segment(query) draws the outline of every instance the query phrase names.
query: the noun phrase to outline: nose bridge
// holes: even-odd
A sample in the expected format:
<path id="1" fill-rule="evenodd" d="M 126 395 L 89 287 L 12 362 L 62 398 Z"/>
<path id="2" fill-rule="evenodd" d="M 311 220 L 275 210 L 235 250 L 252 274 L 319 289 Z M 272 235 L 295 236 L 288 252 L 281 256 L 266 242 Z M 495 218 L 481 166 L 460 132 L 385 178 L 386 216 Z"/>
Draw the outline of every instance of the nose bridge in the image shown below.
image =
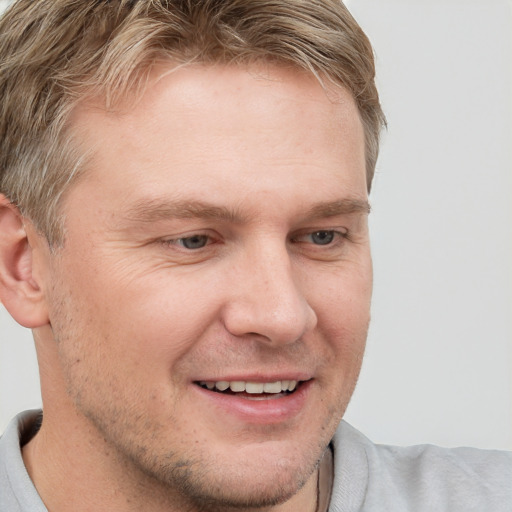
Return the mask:
<path id="1" fill-rule="evenodd" d="M 256 334 L 274 344 L 292 343 L 299 339 L 316 325 L 316 316 L 300 286 L 297 273 L 291 260 L 285 243 L 268 240 L 254 245 L 246 250 L 238 263 L 233 292 L 228 309 L 226 325 L 232 334 L 239 336 Z"/>

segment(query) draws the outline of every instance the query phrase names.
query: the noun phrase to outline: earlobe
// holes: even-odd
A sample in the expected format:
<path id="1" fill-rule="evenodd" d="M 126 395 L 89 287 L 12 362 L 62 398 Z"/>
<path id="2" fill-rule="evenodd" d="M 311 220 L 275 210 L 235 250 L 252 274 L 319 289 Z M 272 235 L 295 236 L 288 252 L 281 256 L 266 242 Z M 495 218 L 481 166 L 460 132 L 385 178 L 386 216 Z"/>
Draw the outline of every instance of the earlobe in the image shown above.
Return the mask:
<path id="1" fill-rule="evenodd" d="M 24 224 L 24 219 L 17 207 L 10 202 L 5 196 L 0 194 L 0 300 L 15 320 L 22 325 L 29 328 L 39 327 L 48 323 L 48 317 L 44 295 L 40 285 L 34 277 L 34 269 L 33 248 L 30 243 Z"/>

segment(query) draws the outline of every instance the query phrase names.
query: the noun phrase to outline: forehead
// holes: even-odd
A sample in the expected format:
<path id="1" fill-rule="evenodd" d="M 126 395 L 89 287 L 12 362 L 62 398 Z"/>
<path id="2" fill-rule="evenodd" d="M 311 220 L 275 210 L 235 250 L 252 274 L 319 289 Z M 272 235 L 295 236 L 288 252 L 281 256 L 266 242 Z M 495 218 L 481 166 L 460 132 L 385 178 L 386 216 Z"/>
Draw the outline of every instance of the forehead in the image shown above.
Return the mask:
<path id="1" fill-rule="evenodd" d="M 276 174 L 278 170 L 292 167 L 297 179 L 303 176 L 314 177 L 319 169 L 336 171 L 340 180 L 355 180 L 363 196 L 366 189 L 364 166 L 364 134 L 356 105 L 349 92 L 342 88 L 323 87 L 317 78 L 300 70 L 267 64 L 246 67 L 223 65 L 174 67 L 161 65 L 153 70 L 144 93 L 135 101 L 127 102 L 115 111 L 106 111 L 99 102 L 81 105 L 73 115 L 72 126 L 91 156 L 86 176 L 103 187 L 107 181 L 124 179 L 124 189 L 133 188 L 151 193 L 165 182 L 178 181 L 188 175 L 201 182 L 211 181 L 232 183 L 234 169 L 240 178 L 257 178 L 260 184 L 266 183 L 274 188 L 280 184 Z"/>

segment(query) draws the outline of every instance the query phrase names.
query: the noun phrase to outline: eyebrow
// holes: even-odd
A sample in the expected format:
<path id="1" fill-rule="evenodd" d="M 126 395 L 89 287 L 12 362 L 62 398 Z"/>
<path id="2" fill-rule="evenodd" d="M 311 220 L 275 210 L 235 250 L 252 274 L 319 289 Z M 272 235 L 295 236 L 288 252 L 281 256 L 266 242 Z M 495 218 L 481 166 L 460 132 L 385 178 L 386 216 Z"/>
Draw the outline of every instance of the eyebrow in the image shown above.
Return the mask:
<path id="1" fill-rule="evenodd" d="M 175 200 L 153 199 L 151 200 L 141 201 L 130 207 L 125 216 L 130 220 L 143 223 L 151 223 L 163 220 L 176 219 L 187 219 L 196 218 L 221 220 L 234 223 L 241 223 L 246 220 L 245 216 L 238 210 L 212 204 L 207 202 L 195 200 Z"/>
<path id="2" fill-rule="evenodd" d="M 367 200 L 352 198 L 346 198 L 334 201 L 322 203 L 315 205 L 306 212 L 305 217 L 312 220 L 322 218 L 327 218 L 342 215 L 358 213 L 365 214 L 369 214 L 371 210 L 370 204 Z"/>
<path id="3" fill-rule="evenodd" d="M 250 217 L 238 208 L 229 208 L 198 200 L 178 200 L 152 199 L 138 202 L 130 207 L 126 214 L 126 219 L 139 223 L 152 223 L 172 219 L 206 219 L 219 220 L 239 224 L 247 223 Z M 345 198 L 333 201 L 320 203 L 312 206 L 301 216 L 305 219 L 312 220 L 356 213 L 368 214 L 371 208 L 367 200 L 351 198 Z"/>

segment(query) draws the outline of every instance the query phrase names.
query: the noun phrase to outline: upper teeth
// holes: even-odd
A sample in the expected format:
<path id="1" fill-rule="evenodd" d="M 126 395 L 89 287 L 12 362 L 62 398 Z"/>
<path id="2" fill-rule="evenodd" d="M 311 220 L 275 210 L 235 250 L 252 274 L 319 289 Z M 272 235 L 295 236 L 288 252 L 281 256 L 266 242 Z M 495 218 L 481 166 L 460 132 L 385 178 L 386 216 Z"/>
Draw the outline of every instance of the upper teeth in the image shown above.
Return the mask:
<path id="1" fill-rule="evenodd" d="M 294 391 L 297 385 L 297 380 L 281 380 L 283 381 L 269 382 L 265 382 L 231 381 L 202 381 L 199 383 L 211 390 L 215 388 L 220 391 L 224 391 L 229 389 L 234 392 L 245 392 L 249 394 L 270 393 L 280 393 L 284 391 Z"/>

